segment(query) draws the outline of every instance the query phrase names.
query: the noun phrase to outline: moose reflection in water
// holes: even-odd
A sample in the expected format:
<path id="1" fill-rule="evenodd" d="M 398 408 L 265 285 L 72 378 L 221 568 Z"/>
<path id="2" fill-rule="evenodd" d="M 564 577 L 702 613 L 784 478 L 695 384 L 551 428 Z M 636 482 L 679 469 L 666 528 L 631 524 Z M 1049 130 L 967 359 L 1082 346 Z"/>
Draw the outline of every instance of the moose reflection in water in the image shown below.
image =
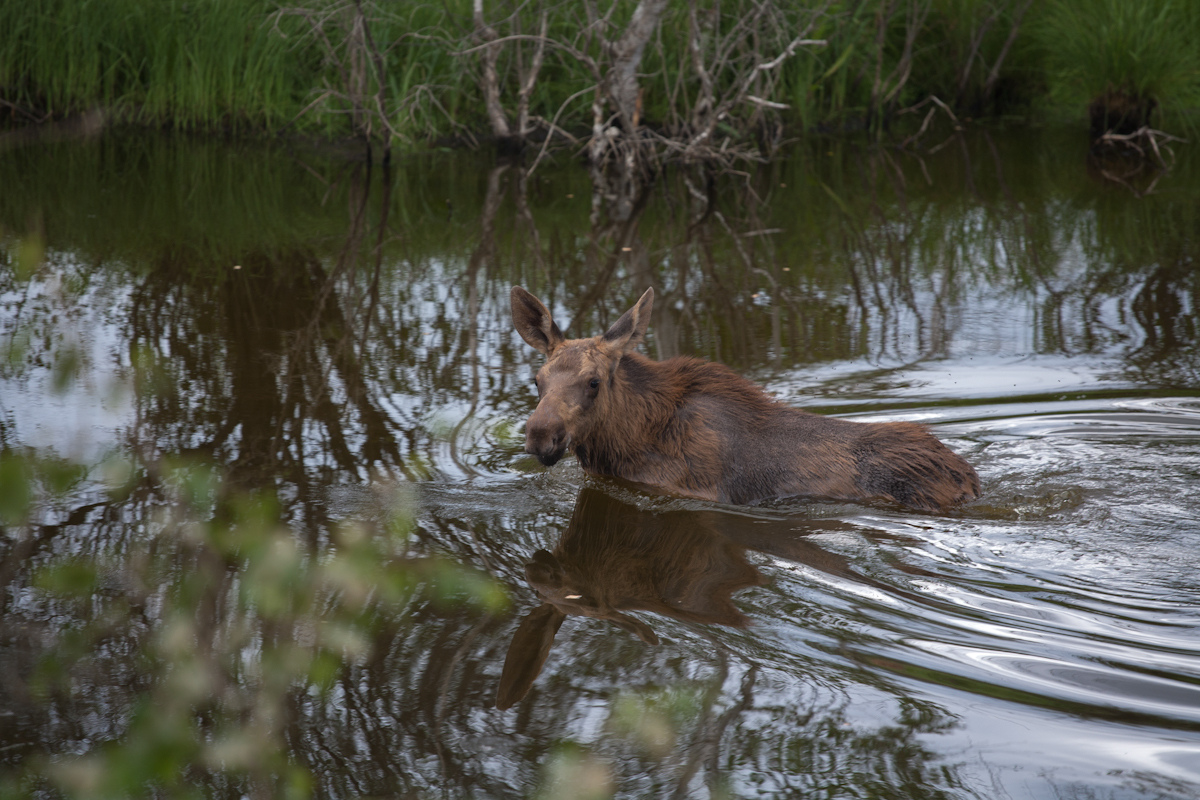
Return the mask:
<path id="1" fill-rule="evenodd" d="M 979 496 L 980 482 L 974 469 L 920 425 L 906 422 L 862 423 L 821 416 L 787 406 L 723 365 L 683 356 L 656 363 L 636 352 L 649 327 L 654 293 L 652 288 L 603 335 L 567 341 L 541 301 L 516 285 L 510 290 L 514 326 L 525 342 L 548 358 L 536 377 L 540 402 L 526 425 L 526 450 L 551 467 L 570 449 L 588 473 L 618 477 L 684 496 L 740 504 L 793 495 L 856 500 L 883 498 L 926 511 L 938 511 Z"/>
<path id="2" fill-rule="evenodd" d="M 747 549 L 766 553 L 862 583 L 875 583 L 852 570 L 845 558 L 825 550 L 806 538 L 810 534 L 849 527 L 835 520 L 805 521 L 802 528 L 794 519 L 758 519 L 715 510 L 643 510 L 592 486 L 580 491 L 568 528 L 552 551 L 538 549 L 525 569 L 527 579 L 541 601 L 520 623 L 507 652 L 496 700 L 496 707 L 506 710 L 524 698 L 543 668 L 558 630 L 569 615 L 610 621 L 650 645 L 659 645 L 659 637 L 647 623 L 623 612 L 649 611 L 688 623 L 712 624 L 743 628 L 752 622 L 734 603 L 731 595 L 740 590 L 765 584 L 768 580 L 746 557 Z"/>

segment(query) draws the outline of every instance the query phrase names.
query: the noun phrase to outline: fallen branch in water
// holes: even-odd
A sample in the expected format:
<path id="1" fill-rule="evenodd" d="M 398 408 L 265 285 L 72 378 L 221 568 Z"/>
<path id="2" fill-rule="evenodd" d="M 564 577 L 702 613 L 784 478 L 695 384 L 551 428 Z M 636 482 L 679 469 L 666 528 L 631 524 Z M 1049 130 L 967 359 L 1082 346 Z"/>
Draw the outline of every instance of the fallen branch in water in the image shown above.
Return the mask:
<path id="1" fill-rule="evenodd" d="M 1158 181 L 1164 173 L 1160 172 L 1154 177 L 1149 186 L 1144 189 L 1138 189 L 1128 181 L 1106 169 L 1100 168 L 1100 174 L 1104 178 L 1118 184 L 1128 190 L 1136 197 L 1140 198 L 1155 193 L 1156 185 Z"/>
<path id="2" fill-rule="evenodd" d="M 897 116 L 913 112 L 930 103 L 935 105 L 930 109 L 918 131 L 900 143 L 899 148 L 904 150 L 911 144 L 919 140 L 925 133 L 936 111 L 939 107 L 950 117 L 956 132 L 964 130 L 953 112 L 944 102 L 934 95 L 929 95 L 926 99 L 910 107 L 897 112 Z"/>
<path id="3" fill-rule="evenodd" d="M 1188 143 L 1188 140 L 1153 129 L 1148 126 L 1144 126 L 1129 134 L 1117 134 L 1110 131 L 1099 137 L 1095 142 L 1096 146 L 1126 147 L 1136 151 L 1143 159 L 1147 155 L 1145 150 L 1137 143 L 1140 141 L 1152 150 L 1161 167 L 1167 169 L 1174 164 L 1175 156 L 1173 149 L 1169 146 L 1168 142 Z M 1162 154 L 1164 149 L 1171 155 L 1171 164 L 1167 163 Z"/>

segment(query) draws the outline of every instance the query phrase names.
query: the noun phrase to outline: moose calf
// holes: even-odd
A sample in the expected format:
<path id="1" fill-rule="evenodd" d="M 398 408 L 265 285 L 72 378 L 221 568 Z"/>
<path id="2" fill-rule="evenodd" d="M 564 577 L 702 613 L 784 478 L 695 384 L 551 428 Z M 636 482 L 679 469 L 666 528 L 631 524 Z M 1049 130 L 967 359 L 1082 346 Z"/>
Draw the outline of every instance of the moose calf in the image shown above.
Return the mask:
<path id="1" fill-rule="evenodd" d="M 524 341 L 548 358 L 536 376 L 540 402 L 527 422 L 525 450 L 550 467 L 570 449 L 588 473 L 638 482 L 668 493 L 734 504 L 747 504 L 778 497 L 803 496 L 852 500 L 889 499 L 920 510 L 937 511 L 979 496 L 980 484 L 975 470 L 920 425 L 906 422 L 864 423 L 825 417 L 787 406 L 725 366 L 685 356 L 656 362 L 635 352 L 650 324 L 653 288 L 602 335 L 586 339 L 566 339 L 542 302 L 518 285 L 511 290 L 512 322 Z"/>

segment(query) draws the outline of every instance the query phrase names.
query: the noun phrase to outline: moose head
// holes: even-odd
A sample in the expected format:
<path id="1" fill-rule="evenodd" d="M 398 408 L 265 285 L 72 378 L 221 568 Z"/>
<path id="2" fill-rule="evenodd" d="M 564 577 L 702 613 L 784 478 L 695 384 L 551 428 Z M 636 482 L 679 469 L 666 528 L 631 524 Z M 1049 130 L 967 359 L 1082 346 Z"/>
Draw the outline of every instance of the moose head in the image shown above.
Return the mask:
<path id="1" fill-rule="evenodd" d="M 595 434 L 601 422 L 614 416 L 613 383 L 622 358 L 637 348 L 644 338 L 650 322 L 654 292 L 652 288 L 646 290 L 634 307 L 621 316 L 604 334 L 586 339 L 567 340 L 542 302 L 521 287 L 514 286 L 510 292 L 514 326 L 524 341 L 548 358 L 535 377 L 540 401 L 527 422 L 525 450 L 547 466 L 555 465 L 567 450 Z"/>

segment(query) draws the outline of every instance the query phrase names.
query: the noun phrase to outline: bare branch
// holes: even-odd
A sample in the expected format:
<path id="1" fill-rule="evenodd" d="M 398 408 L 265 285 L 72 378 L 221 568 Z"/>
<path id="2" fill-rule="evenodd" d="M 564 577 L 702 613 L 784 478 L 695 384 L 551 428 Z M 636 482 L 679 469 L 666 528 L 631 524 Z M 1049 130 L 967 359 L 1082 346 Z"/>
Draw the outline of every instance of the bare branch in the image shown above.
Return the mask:
<path id="1" fill-rule="evenodd" d="M 798 47 L 803 46 L 818 46 L 823 47 L 828 45 L 828 41 L 824 39 L 805 39 L 797 36 L 778 57 L 771 61 L 759 64 L 755 69 L 758 72 L 775 69 L 787 59 L 793 55 Z"/>
<path id="2" fill-rule="evenodd" d="M 760 107 L 781 110 L 788 110 L 792 107 L 786 104 L 767 100 L 751 95 L 746 95 L 745 100 Z"/>
<path id="3" fill-rule="evenodd" d="M 748 101 L 760 107 L 777 108 L 782 105 L 750 95 L 750 91 L 760 74 L 775 70 L 797 51 L 802 46 L 826 46 L 828 41 L 805 38 L 829 3 L 828 1 L 821 10 L 813 15 L 812 19 L 803 31 L 791 40 L 773 60 L 756 63 L 736 84 L 736 88 L 708 113 L 703 126 L 697 125 L 700 129 L 693 134 L 685 149 L 696 157 L 702 152 L 699 148 L 709 141 L 719 122 L 726 117 L 732 108 L 744 102 Z"/>
<path id="4" fill-rule="evenodd" d="M 620 38 L 611 45 L 612 63 L 606 80 L 606 93 L 618 112 L 625 130 L 632 135 L 636 127 L 638 90 L 637 73 L 645 46 L 650 40 L 669 4 L 669 0 L 641 0 Z"/>
<path id="5" fill-rule="evenodd" d="M 699 25 L 696 15 L 695 3 L 689 3 L 689 25 L 690 29 L 689 48 L 693 67 L 700 82 L 700 94 L 693 107 L 692 120 L 693 126 L 699 127 L 704 116 L 711 110 L 715 103 L 712 78 L 705 67 L 703 53 L 701 46 Z"/>
<path id="6" fill-rule="evenodd" d="M 553 133 L 557 128 L 556 124 L 559 118 L 569 103 L 575 99 L 587 93 L 596 91 L 596 86 L 591 86 L 577 92 L 569 97 L 560 107 L 550 124 L 550 132 L 544 141 L 538 155 L 529 169 L 527 174 L 532 175 L 538 164 L 544 155 L 546 151 Z M 577 141 L 572 137 L 573 142 Z"/>
<path id="7" fill-rule="evenodd" d="M 518 94 L 517 135 L 524 138 L 528 132 L 529 102 L 538 74 L 542 65 L 548 28 L 548 14 L 544 9 L 541 18 L 541 28 L 531 65 L 523 78 Z"/>
<path id="8" fill-rule="evenodd" d="M 955 105 L 961 107 L 964 99 L 972 67 L 975 61 L 979 50 L 987 33 L 1003 12 L 1003 6 L 997 6 L 993 12 L 973 34 L 968 56 L 964 60 L 959 77 L 957 94 L 955 100 Z"/>
<path id="9" fill-rule="evenodd" d="M 514 34 L 498 38 L 493 41 L 468 48 L 452 52 L 451 55 L 462 56 L 471 54 L 494 45 L 504 44 L 513 41 L 540 41 L 545 44 L 562 50 L 589 68 L 598 79 L 600 77 L 599 68 L 595 60 L 574 46 L 547 37 L 530 34 Z"/>
<path id="10" fill-rule="evenodd" d="M 922 6 L 918 4 L 919 0 L 912 0 L 908 14 L 909 20 L 901 59 L 886 82 L 891 83 L 895 77 L 895 84 L 883 99 L 881 105 L 887 105 L 896 96 L 906 83 L 911 73 L 913 62 L 913 50 L 916 38 L 923 26 L 924 22 L 932 7 L 932 0 L 926 0 Z"/>
<path id="11" fill-rule="evenodd" d="M 998 80 L 1001 67 L 1009 51 L 1017 37 L 1023 17 L 1032 4 L 1033 0 L 1026 0 L 1015 15 L 1009 34 L 996 59 L 985 83 L 983 91 L 985 100 L 991 98 Z"/>
<path id="12" fill-rule="evenodd" d="M 1096 144 L 1118 145 L 1127 147 L 1136 151 L 1140 156 L 1145 157 L 1145 151 L 1136 143 L 1140 140 L 1144 140 L 1153 151 L 1160 165 L 1165 169 L 1170 167 L 1174 162 L 1174 151 L 1166 144 L 1169 142 L 1188 143 L 1187 140 L 1153 129 L 1146 125 L 1134 132 L 1127 134 L 1106 133 L 1096 140 Z M 1161 149 L 1166 149 L 1172 156 L 1171 164 L 1167 163 L 1162 154 Z M 1160 140 L 1163 144 L 1160 150 Z"/>
<path id="13" fill-rule="evenodd" d="M 901 149 L 905 149 L 909 144 L 919 139 L 925 132 L 933 116 L 937 110 L 936 108 L 931 108 L 926 115 L 923 122 L 918 131 L 903 141 L 899 146 Z"/>
<path id="14" fill-rule="evenodd" d="M 302 117 L 324 100 L 334 93 L 333 90 L 328 89 L 322 93 L 314 100 L 303 109 L 285 126 L 281 129 L 280 133 L 287 130 L 291 127 Z"/>
<path id="15" fill-rule="evenodd" d="M 481 89 L 483 93 L 486 111 L 493 134 L 498 137 L 507 138 L 512 134 L 500 98 L 499 80 L 496 66 L 500 51 L 497 32 L 485 20 L 483 13 L 483 0 L 474 0 L 473 15 L 476 30 L 473 38 L 483 41 Z"/>

